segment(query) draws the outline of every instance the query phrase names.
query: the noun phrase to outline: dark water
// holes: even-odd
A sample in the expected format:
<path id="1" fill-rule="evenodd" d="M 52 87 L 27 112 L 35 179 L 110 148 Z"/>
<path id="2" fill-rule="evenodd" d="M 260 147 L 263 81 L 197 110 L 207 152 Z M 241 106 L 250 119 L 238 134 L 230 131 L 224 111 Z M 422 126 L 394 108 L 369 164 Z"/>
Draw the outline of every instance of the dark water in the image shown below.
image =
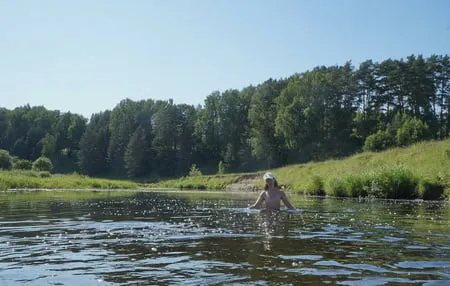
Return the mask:
<path id="1" fill-rule="evenodd" d="M 304 211 L 267 214 L 245 208 L 258 195 L 160 192 L 38 192 L 34 193 L 0 193 L 0 285 L 223 285 L 450 285 L 450 208 L 448 204 L 389 201 L 360 202 L 351 200 L 319 199 L 290 196 L 293 203 Z"/>

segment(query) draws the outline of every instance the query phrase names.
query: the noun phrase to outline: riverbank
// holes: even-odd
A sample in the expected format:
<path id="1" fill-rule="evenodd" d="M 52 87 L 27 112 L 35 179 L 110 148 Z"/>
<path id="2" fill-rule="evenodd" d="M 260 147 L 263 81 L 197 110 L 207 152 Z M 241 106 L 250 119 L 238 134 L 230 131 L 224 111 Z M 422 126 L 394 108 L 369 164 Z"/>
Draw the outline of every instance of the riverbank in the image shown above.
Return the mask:
<path id="1" fill-rule="evenodd" d="M 93 178 L 77 174 L 64 175 L 60 174 L 50 174 L 49 172 L 21 171 L 16 170 L 12 171 L 0 171 L 0 191 L 10 190 L 41 189 L 137 189 L 141 187 L 138 184 L 134 182 L 122 180 L 116 180 Z"/>
<path id="2" fill-rule="evenodd" d="M 285 185 L 288 191 L 308 195 L 324 195 L 342 197 L 370 197 L 392 199 L 417 199 L 434 200 L 450 198 L 450 140 L 425 142 L 413 145 L 406 148 L 396 148 L 377 153 L 369 152 L 360 153 L 347 158 L 302 164 L 298 164 L 270 170 L 276 175 L 279 183 Z M 184 189 L 220 189 L 224 190 L 231 187 L 235 190 L 240 188 L 244 191 L 261 190 L 263 186 L 262 176 L 264 171 L 247 174 L 229 174 L 225 175 L 185 177 L 177 179 L 164 181 L 150 185 L 154 187 L 166 187 Z"/>
<path id="3" fill-rule="evenodd" d="M 277 177 L 279 183 L 285 185 L 287 191 L 307 195 L 347 197 L 369 197 L 393 199 L 417 199 L 434 200 L 450 198 L 450 140 L 425 142 L 413 145 L 407 148 L 397 148 L 378 153 L 364 152 L 344 159 L 293 165 L 271 170 Z M 188 176 L 170 180 L 166 180 L 151 184 L 141 184 L 132 181 L 94 178 L 76 174 L 67 175 L 51 174 L 47 172 L 19 171 L 0 171 L 0 190 L 23 189 L 127 189 L 160 188 L 192 189 L 203 190 L 256 191 L 263 189 L 262 176 L 266 169 L 259 172 L 249 173 L 195 176 Z"/>

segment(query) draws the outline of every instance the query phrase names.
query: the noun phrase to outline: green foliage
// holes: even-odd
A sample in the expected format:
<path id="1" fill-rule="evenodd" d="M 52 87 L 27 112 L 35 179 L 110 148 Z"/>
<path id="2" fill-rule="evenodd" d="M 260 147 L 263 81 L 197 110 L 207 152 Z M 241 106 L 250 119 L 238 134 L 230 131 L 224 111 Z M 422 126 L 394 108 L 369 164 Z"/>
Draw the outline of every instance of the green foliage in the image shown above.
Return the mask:
<path id="1" fill-rule="evenodd" d="M 346 193 L 350 194 L 351 197 L 367 197 L 369 193 L 369 189 L 371 188 L 372 184 L 370 175 L 367 173 L 355 173 L 357 174 L 352 174 L 345 177 L 343 179 L 345 183 L 345 187 Z"/>
<path id="2" fill-rule="evenodd" d="M 338 196 L 367 197 L 393 199 L 413 199 L 417 197 L 416 188 L 417 188 L 418 180 L 416 176 L 409 170 L 400 166 L 395 166 L 391 167 L 378 167 L 362 173 L 354 173 L 343 176 L 339 179 L 333 179 L 329 185 L 331 194 Z"/>
<path id="3" fill-rule="evenodd" d="M 313 70 L 291 77 L 288 82 L 287 87 L 283 89 L 280 96 L 276 99 L 277 105 L 276 130 L 278 135 L 282 135 L 288 150 L 295 151 L 309 148 L 312 159 L 321 159 L 331 156 L 341 156 L 353 151 L 352 142 L 350 138 L 356 93 L 356 81 L 353 75 L 353 68 L 349 62 L 342 66 L 318 67 Z"/>
<path id="4" fill-rule="evenodd" d="M 450 201 L 450 188 L 445 188 L 443 193 L 442 198 L 443 198 L 448 201 Z"/>
<path id="5" fill-rule="evenodd" d="M 7 170 L 11 169 L 13 165 L 12 158 L 7 150 L 1 150 L 0 148 L 0 169 Z"/>
<path id="6" fill-rule="evenodd" d="M 371 178 L 372 182 L 372 186 L 370 194 L 374 196 L 379 198 L 396 199 L 413 199 L 417 198 L 416 189 L 418 182 L 418 178 L 408 169 L 404 167 L 400 166 L 401 167 L 385 167 L 376 169 L 373 173 Z"/>
<path id="7" fill-rule="evenodd" d="M 280 95 L 282 90 L 286 87 L 287 81 L 283 80 L 278 81 L 276 80 L 270 79 L 257 87 L 254 95 L 251 100 L 250 107 L 248 113 L 250 129 L 250 136 L 249 141 L 252 148 L 252 153 L 255 158 L 267 161 L 267 167 L 270 168 L 281 164 L 284 160 L 284 156 L 286 153 L 286 149 L 283 139 L 283 135 L 276 132 L 275 124 L 277 112 L 276 98 Z"/>
<path id="8" fill-rule="evenodd" d="M 321 196 L 325 195 L 324 184 L 323 179 L 319 176 L 315 175 L 313 176 L 312 176 L 310 180 L 306 185 L 305 190 L 305 194 L 312 195 L 317 195 Z"/>
<path id="9" fill-rule="evenodd" d="M 389 134 L 387 131 L 378 130 L 376 134 L 369 135 L 366 139 L 364 145 L 363 149 L 367 152 L 370 151 L 375 152 L 384 150 L 392 146 L 393 146 L 393 138 Z"/>
<path id="10" fill-rule="evenodd" d="M 108 133 L 109 131 L 109 140 L 107 148 L 107 157 L 113 175 L 126 175 L 125 164 L 124 160 L 126 148 L 132 136 L 138 125 L 137 119 L 142 106 L 137 102 L 135 102 L 129 99 L 125 99 L 120 102 L 111 112 L 109 120 Z"/>
<path id="11" fill-rule="evenodd" d="M 158 169 L 158 174 L 165 176 L 174 176 L 186 173 L 188 165 L 186 165 L 181 171 L 178 167 L 180 162 L 185 161 L 186 160 L 178 160 L 177 156 L 182 157 L 186 155 L 186 150 L 191 148 L 186 141 L 188 137 L 187 134 L 183 134 L 187 128 L 185 120 L 187 114 L 182 114 L 181 111 L 189 112 L 189 109 L 181 108 L 174 104 L 172 100 L 167 101 L 160 101 L 156 102 L 154 110 L 155 110 L 154 114 L 152 118 L 153 132 L 154 137 L 151 143 L 155 156 L 153 160 Z M 185 159 L 189 161 L 189 157 Z M 191 118 L 189 115 L 187 118 Z"/>
<path id="12" fill-rule="evenodd" d="M 366 138 L 363 149 L 366 151 L 381 151 L 389 148 L 395 146 L 399 147 L 408 146 L 414 143 L 428 139 L 430 135 L 428 126 L 418 119 L 397 112 L 389 125 L 388 123 L 386 130 L 378 130 L 377 133 L 370 135 Z"/>
<path id="13" fill-rule="evenodd" d="M 130 139 L 125 152 L 125 159 L 124 157 L 126 171 L 130 177 L 138 177 L 144 175 L 148 170 L 149 163 L 150 158 L 149 145 L 145 135 L 145 131 L 142 127 L 138 127 L 137 129 Z"/>
<path id="14" fill-rule="evenodd" d="M 440 198 L 450 198 L 450 171 L 450 161 L 445 155 L 450 147 L 450 140 L 416 144 L 407 148 L 398 148 L 378 153 L 364 153 L 355 155 L 346 159 L 286 166 L 272 171 L 276 173 L 281 182 L 289 186 L 289 191 L 296 192 L 305 192 L 305 190 L 311 190 L 310 194 L 316 194 L 316 190 L 324 189 L 327 195 L 358 197 L 415 199 L 413 198 L 433 199 L 438 197 L 439 190 L 444 190 Z M 250 174 L 230 175 L 220 176 L 205 176 L 185 177 L 180 179 L 161 182 L 150 186 L 157 187 L 165 187 L 223 189 L 226 185 L 251 178 L 255 179 L 254 187 L 262 188 L 260 174 Z M 417 179 L 419 178 L 435 178 L 431 179 Z"/>
<path id="15" fill-rule="evenodd" d="M 28 160 L 20 159 L 15 162 L 14 163 L 14 169 L 27 170 L 31 170 L 32 168 L 32 162 Z"/>
<path id="16" fill-rule="evenodd" d="M 407 146 L 417 142 L 425 140 L 429 138 L 429 127 L 420 120 L 416 118 L 407 118 L 403 123 L 401 127 L 397 131 L 396 138 L 397 142 L 397 146 Z"/>
<path id="17" fill-rule="evenodd" d="M 192 189 L 197 189 L 201 190 L 205 189 L 212 190 L 225 190 L 226 186 L 231 184 L 236 183 L 239 178 L 236 174 L 228 174 L 226 175 L 212 175 L 190 176 L 182 177 L 178 179 L 174 179 L 160 182 L 155 184 L 150 184 L 147 186 L 154 188 L 158 188 L 162 187 L 167 188 Z"/>
<path id="18" fill-rule="evenodd" d="M 196 176 L 201 176 L 202 174 L 200 170 L 196 165 L 197 164 L 192 164 L 190 169 L 189 172 L 189 176 L 193 177 Z"/>
<path id="19" fill-rule="evenodd" d="M 39 172 L 39 177 L 43 178 L 47 178 L 51 177 L 51 173 L 47 171 L 43 171 Z"/>
<path id="20" fill-rule="evenodd" d="M 221 174 L 225 174 L 225 167 L 223 161 L 219 161 L 218 166 L 218 172 L 216 173 Z"/>
<path id="21" fill-rule="evenodd" d="M 56 137 L 48 133 L 41 139 L 42 151 L 41 150 L 42 156 L 44 156 L 50 158 L 56 154 Z"/>
<path id="22" fill-rule="evenodd" d="M 53 168 L 53 165 L 50 159 L 46 157 L 40 157 L 34 161 L 32 165 L 32 169 L 38 171 L 46 171 L 50 172 Z"/>
<path id="23" fill-rule="evenodd" d="M 346 184 L 345 181 L 340 178 L 335 177 L 331 179 L 329 183 L 329 194 L 336 197 L 347 197 L 351 195 L 347 192 L 348 190 L 348 188 L 346 188 Z"/>
<path id="24" fill-rule="evenodd" d="M 42 155 L 51 159 L 54 173 L 70 173 L 76 170 L 89 175 L 174 177 L 187 174 L 193 161 L 206 173 L 216 173 L 219 161 L 223 161 L 227 172 L 252 171 L 311 161 L 321 161 L 331 158 L 340 158 L 362 151 L 379 151 L 398 146 L 404 147 L 430 138 L 443 139 L 448 138 L 450 131 L 450 112 L 448 103 L 450 96 L 450 57 L 446 55 L 435 55 L 425 58 L 421 55 L 411 55 L 402 60 L 388 59 L 382 62 L 366 61 L 355 68 L 350 62 L 340 65 L 315 67 L 284 79 L 270 79 L 255 86 L 248 86 L 241 90 L 230 89 L 223 92 L 215 91 L 200 106 L 177 105 L 171 100 L 163 101 L 123 99 L 113 110 L 93 115 L 89 122 L 80 115 L 47 110 L 43 107 L 26 105 L 9 110 L 0 107 L 0 148 L 7 150 L 12 156 L 33 161 Z M 137 132 L 144 135 L 131 139 Z M 379 186 L 366 187 L 375 190 Z M 149 154 L 144 154 L 139 151 L 144 150 Z"/>
<path id="25" fill-rule="evenodd" d="M 425 200 L 438 200 L 444 197 L 444 187 L 441 182 L 440 183 L 437 179 L 425 178 L 421 178 L 418 184 L 418 197 Z"/>
<path id="26" fill-rule="evenodd" d="M 105 174 L 108 170 L 107 152 L 110 134 L 108 128 L 110 117 L 110 112 L 103 112 L 105 113 L 94 114 L 91 118 L 86 130 L 79 141 L 80 150 L 77 154 L 78 161 L 77 162 L 79 169 L 82 173 L 92 176 L 93 175 Z"/>
<path id="27" fill-rule="evenodd" d="M 86 176 L 72 175 L 56 175 L 52 176 L 49 172 L 44 171 L 40 172 L 32 171 L 20 171 L 0 171 L 0 190 L 17 189 L 88 189 L 92 188 L 107 189 L 138 189 L 139 187 L 136 183 L 125 181 L 121 181 L 91 178 Z"/>

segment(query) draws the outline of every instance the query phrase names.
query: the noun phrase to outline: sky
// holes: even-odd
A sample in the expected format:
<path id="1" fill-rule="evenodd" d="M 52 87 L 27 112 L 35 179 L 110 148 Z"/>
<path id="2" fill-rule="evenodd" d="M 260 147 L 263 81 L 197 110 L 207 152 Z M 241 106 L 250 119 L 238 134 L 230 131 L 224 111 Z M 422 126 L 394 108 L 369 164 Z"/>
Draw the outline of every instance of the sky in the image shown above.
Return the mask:
<path id="1" fill-rule="evenodd" d="M 450 1 L 446 0 L 140 0 L 64 0 L 0 0 L 0 106 L 9 109 L 24 105 L 43 106 L 50 110 L 77 113 L 89 118 L 92 114 L 112 109 L 122 100 L 128 98 L 136 101 L 144 99 L 165 100 L 172 99 L 177 104 L 202 105 L 207 96 L 216 91 L 256 86 L 271 78 L 280 79 L 321 66 L 342 65 L 349 61 L 356 67 L 365 60 L 380 62 L 387 59 L 401 59 L 413 54 L 427 57 L 433 54 L 450 56 Z"/>

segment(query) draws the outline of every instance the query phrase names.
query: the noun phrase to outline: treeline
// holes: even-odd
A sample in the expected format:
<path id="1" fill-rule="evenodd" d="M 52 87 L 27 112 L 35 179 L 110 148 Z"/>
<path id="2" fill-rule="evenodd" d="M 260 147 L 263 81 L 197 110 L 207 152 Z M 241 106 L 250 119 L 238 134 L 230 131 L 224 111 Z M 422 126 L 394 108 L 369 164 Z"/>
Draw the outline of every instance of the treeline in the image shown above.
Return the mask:
<path id="1" fill-rule="evenodd" d="M 220 165 L 220 171 L 233 172 L 251 171 L 310 161 L 341 157 L 363 150 L 379 151 L 394 146 L 405 146 L 421 140 L 448 138 L 450 129 L 450 56 L 433 55 L 427 58 L 412 55 L 405 59 L 395 60 L 389 59 L 382 62 L 365 61 L 356 68 L 349 62 L 342 66 L 320 67 L 279 80 L 270 79 L 256 86 L 249 86 L 240 90 L 233 89 L 222 92 L 214 92 L 206 97 L 202 107 L 151 99 L 139 101 L 123 100 L 114 109 L 93 114 L 89 120 L 80 115 L 47 110 L 43 107 L 22 106 L 12 110 L 0 109 L 0 149 L 7 150 L 16 161 L 20 159 L 33 161 L 42 156 L 51 159 L 54 172 L 78 172 L 90 175 L 165 177 L 185 175 L 196 165 L 203 173 L 216 173 Z"/>

